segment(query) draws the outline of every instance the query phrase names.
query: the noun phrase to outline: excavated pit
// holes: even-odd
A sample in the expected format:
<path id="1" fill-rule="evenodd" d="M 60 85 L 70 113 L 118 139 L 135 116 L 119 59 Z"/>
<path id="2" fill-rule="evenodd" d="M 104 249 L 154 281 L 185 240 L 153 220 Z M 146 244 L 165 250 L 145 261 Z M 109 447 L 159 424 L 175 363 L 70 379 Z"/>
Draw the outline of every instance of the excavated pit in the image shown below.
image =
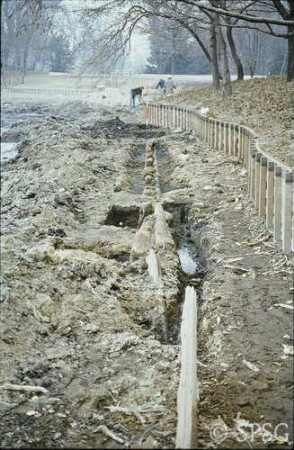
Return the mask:
<path id="1" fill-rule="evenodd" d="M 165 132 L 160 128 L 156 126 L 136 123 L 129 123 L 122 121 L 118 115 L 116 118 L 107 120 L 101 120 L 97 121 L 90 127 L 83 127 L 84 130 L 88 130 L 92 138 L 96 138 L 103 137 L 109 139 L 124 138 L 128 137 L 146 139 L 158 138 L 164 136 Z"/>
<path id="2" fill-rule="evenodd" d="M 130 206 L 116 205 L 112 205 L 106 214 L 106 218 L 103 224 L 106 225 L 112 225 L 118 227 L 124 227 L 137 228 L 140 216 L 140 207 L 135 205 Z"/>

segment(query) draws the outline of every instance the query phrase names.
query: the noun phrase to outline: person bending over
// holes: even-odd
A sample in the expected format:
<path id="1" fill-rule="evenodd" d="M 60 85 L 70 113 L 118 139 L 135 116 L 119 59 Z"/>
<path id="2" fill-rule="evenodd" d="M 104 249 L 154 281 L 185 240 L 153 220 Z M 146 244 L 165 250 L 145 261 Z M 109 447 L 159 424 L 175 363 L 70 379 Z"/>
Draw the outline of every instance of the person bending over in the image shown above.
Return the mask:
<path id="1" fill-rule="evenodd" d="M 136 106 L 136 97 L 138 97 L 140 103 L 142 96 L 142 92 L 144 88 L 145 87 L 141 87 L 143 86 L 131 89 L 130 103 L 130 107 L 133 108 L 137 107 Z"/>
<path id="2" fill-rule="evenodd" d="M 156 85 L 156 89 L 160 88 L 162 91 L 165 87 L 165 81 L 164 79 L 160 79 L 158 82 L 157 87 Z"/>

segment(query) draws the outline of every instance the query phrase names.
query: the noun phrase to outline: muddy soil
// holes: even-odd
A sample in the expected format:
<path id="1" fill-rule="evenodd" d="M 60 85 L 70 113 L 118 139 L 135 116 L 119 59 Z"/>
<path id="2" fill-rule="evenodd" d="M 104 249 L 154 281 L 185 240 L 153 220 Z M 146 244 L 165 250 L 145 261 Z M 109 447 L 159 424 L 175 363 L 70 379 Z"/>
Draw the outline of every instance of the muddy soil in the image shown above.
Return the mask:
<path id="1" fill-rule="evenodd" d="M 245 170 L 234 159 L 230 160 L 196 141 L 191 143 L 188 136 L 182 136 L 181 152 L 178 145 L 170 144 L 170 153 L 178 155 L 179 162 L 176 171 L 183 184 L 188 182 L 192 190 L 189 218 L 191 238 L 197 243 L 200 259 L 206 266 L 205 276 L 201 279 L 198 291 L 199 313 L 199 360 L 198 373 L 200 388 L 200 396 L 198 408 L 198 438 L 200 447 L 243 448 L 263 448 L 284 444 L 287 448 L 293 441 L 293 292 L 293 255 L 285 255 L 276 249 L 271 236 L 265 229 L 263 221 L 259 219 L 246 194 L 247 183 Z M 262 430 L 265 423 L 269 423 L 268 427 L 271 433 L 267 435 Z M 274 429 L 281 423 L 287 424 L 280 427 L 275 436 Z M 253 425 L 256 434 L 251 433 Z"/>
<path id="2" fill-rule="evenodd" d="M 6 103 L 2 110 L 8 129 L 4 135 L 7 142 L 18 142 L 18 155 L 2 167 L 2 219 L 1 332 L 0 431 L 2 447 L 25 448 L 175 448 L 176 402 L 179 372 L 179 345 L 178 336 L 184 287 L 189 283 L 197 289 L 199 308 L 199 447 L 236 446 L 237 440 L 216 438 L 211 432 L 221 419 L 230 428 L 239 412 L 250 422 L 288 423 L 290 432 L 292 418 L 291 387 L 293 382 L 292 363 L 293 339 L 291 321 L 293 310 L 293 257 L 279 252 L 246 196 L 246 175 L 241 166 L 210 149 L 190 133 L 173 132 L 144 124 L 141 110 L 135 114 L 126 108 L 110 109 L 80 101 L 57 104 L 38 104 L 38 118 L 27 120 L 37 103 Z M 149 275 L 145 258 L 132 258 L 131 251 L 135 234 L 140 224 L 143 187 L 144 146 L 153 139 L 156 143 L 162 201 L 165 210 L 171 214 L 170 228 L 178 249 L 186 249 L 198 270 L 187 271 L 181 255 L 165 267 L 165 297 L 173 312 L 167 319 L 168 335 L 162 332 L 157 289 Z M 26 114 L 25 123 L 18 120 L 20 114 Z M 259 446 L 266 447 L 273 444 L 264 444 L 259 436 Z"/>

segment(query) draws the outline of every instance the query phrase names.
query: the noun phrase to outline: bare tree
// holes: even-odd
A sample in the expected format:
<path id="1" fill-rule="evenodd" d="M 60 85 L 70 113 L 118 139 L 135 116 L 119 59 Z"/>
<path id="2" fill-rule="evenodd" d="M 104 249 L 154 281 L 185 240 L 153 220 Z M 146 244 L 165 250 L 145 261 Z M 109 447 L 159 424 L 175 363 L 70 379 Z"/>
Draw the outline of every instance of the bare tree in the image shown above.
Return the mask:
<path id="1" fill-rule="evenodd" d="M 260 51 L 260 34 L 258 30 L 253 30 L 249 33 L 247 29 L 246 32 L 248 43 L 248 51 L 249 55 L 247 62 L 251 78 L 254 76 Z"/>
<path id="2" fill-rule="evenodd" d="M 123 7 L 123 18 L 120 22 L 121 26 L 117 33 L 113 35 L 117 38 L 120 34 L 119 42 L 125 44 L 128 40 L 133 28 L 146 17 L 154 16 L 175 21 L 185 27 L 201 41 L 199 33 L 194 30 L 200 27 L 194 25 L 201 22 L 201 28 L 210 29 L 211 42 L 210 51 L 203 45 L 201 46 L 211 62 L 215 88 L 219 87 L 218 51 L 222 56 L 222 72 L 221 77 L 226 80 L 226 86 L 229 85 L 229 74 L 227 60 L 227 42 L 231 50 L 232 57 L 235 62 L 239 79 L 243 78 L 244 72 L 240 57 L 237 52 L 232 33 L 233 28 L 242 28 L 255 29 L 263 25 L 261 31 L 277 37 L 285 37 L 291 47 L 291 38 L 291 28 L 294 23 L 292 19 L 292 6 L 290 0 L 285 0 L 282 11 L 277 5 L 277 1 L 271 0 L 247 1 L 211 0 L 204 1 L 196 0 L 170 0 L 128 1 L 118 0 L 117 4 Z M 291 57 L 288 51 L 288 79 L 292 79 Z M 100 12 L 113 2 L 105 0 L 101 0 Z M 215 14 L 219 19 L 219 24 L 216 28 L 211 18 L 211 14 Z M 275 30 L 274 25 L 281 27 L 287 27 L 289 31 L 282 33 Z M 129 36 L 124 41 L 122 32 L 127 29 L 130 31 Z M 201 10 L 207 16 L 205 21 L 201 15 Z M 226 87 L 225 92 L 229 95 L 230 89 Z M 226 26 L 226 35 L 223 31 Z M 284 18 L 280 18 L 283 12 Z"/>
<path id="3" fill-rule="evenodd" d="M 230 2 L 231 7 L 230 10 L 225 8 L 197 0 L 177 0 L 181 3 L 184 3 L 208 11 L 216 13 L 223 17 L 229 17 L 238 19 L 244 22 L 239 26 L 244 28 L 244 23 L 255 24 L 263 24 L 265 28 L 260 31 L 270 34 L 273 36 L 279 37 L 287 39 L 288 47 L 288 57 L 287 80 L 290 81 L 294 79 L 294 0 L 256 0 L 251 3 L 249 10 L 253 10 L 253 13 L 244 13 L 242 12 L 244 5 L 247 6 L 245 1 L 237 2 Z M 273 24 L 287 29 L 286 31 L 276 32 L 273 28 Z M 267 14 L 273 13 L 274 12 L 281 18 L 269 17 Z M 254 14 L 254 7 L 258 6 L 259 8 L 258 12 Z"/>
<path id="4" fill-rule="evenodd" d="M 233 30 L 247 29 L 251 36 L 258 36 L 262 33 L 278 38 L 286 38 L 288 45 L 288 60 L 287 77 L 288 81 L 294 79 L 294 0 L 159 0 L 93 0 L 91 8 L 80 8 L 86 10 L 85 14 L 93 21 L 93 28 L 97 24 L 98 33 L 88 36 L 88 48 L 92 47 L 93 51 L 91 57 L 92 63 L 101 68 L 113 67 L 114 63 L 121 60 L 128 54 L 131 35 L 139 27 L 144 28 L 149 18 L 156 17 L 161 20 L 171 21 L 189 31 L 211 64 L 215 88 L 219 88 L 221 78 L 227 87 L 229 83 L 228 48 L 230 49 L 239 80 L 243 78 L 244 74 L 243 64 L 236 45 Z M 18 0 L 24 11 L 29 11 L 34 22 L 40 22 L 45 12 L 57 5 L 59 0 Z M 250 66 L 251 74 L 255 72 L 258 44 L 252 54 L 252 59 Z M 26 52 L 22 51 L 22 67 L 25 67 Z M 206 40 L 210 35 L 210 42 L 209 47 Z M 226 87 L 225 91 L 228 95 L 231 90 Z M 170 58 L 175 61 L 173 50 Z M 255 43 L 258 38 L 250 37 Z M 174 44 L 177 39 L 173 36 Z M 221 60 L 219 65 L 219 55 Z"/>
<path id="5" fill-rule="evenodd" d="M 229 67 L 227 49 L 226 44 L 223 33 L 222 27 L 220 21 L 220 17 L 215 13 L 216 28 L 217 42 L 220 56 L 221 68 L 223 83 L 223 93 L 224 97 L 230 96 L 232 93 L 232 88 L 230 72 Z"/>
<path id="6" fill-rule="evenodd" d="M 27 0 L 3 0 L 1 3 L 1 35 L 2 41 L 1 62 L 2 74 L 5 80 L 5 71 L 10 70 L 16 70 L 21 76 L 21 82 L 23 83 L 28 69 L 36 66 L 37 59 L 41 61 L 43 53 L 47 51 L 47 44 L 52 23 L 52 19 L 56 11 L 56 8 L 44 9 L 44 13 L 41 14 L 40 3 L 33 0 L 30 4 Z M 57 6 L 59 0 L 55 0 L 50 4 Z M 46 1 L 42 6 L 46 7 Z"/>

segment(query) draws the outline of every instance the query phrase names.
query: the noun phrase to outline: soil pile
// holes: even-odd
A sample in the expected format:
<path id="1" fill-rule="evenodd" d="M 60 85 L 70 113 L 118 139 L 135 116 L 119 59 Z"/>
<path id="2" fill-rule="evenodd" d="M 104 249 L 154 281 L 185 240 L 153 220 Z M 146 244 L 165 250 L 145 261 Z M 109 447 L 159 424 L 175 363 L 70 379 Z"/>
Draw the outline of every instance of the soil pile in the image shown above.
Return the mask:
<path id="1" fill-rule="evenodd" d="M 6 132 L 10 139 L 23 138 L 19 144 L 17 157 L 7 162 L 2 173 L 2 207 L 1 352 L 1 446 L 6 447 L 32 446 L 36 448 L 65 447 L 110 447 L 114 445 L 140 447 L 147 438 L 151 447 L 173 446 L 176 420 L 175 411 L 178 358 L 178 345 L 161 344 L 157 328 L 157 291 L 147 273 L 145 260 L 130 261 L 130 254 L 138 221 L 137 213 L 143 192 L 132 193 L 133 182 L 140 178 L 143 160 L 136 165 L 136 136 L 152 134 L 152 128 L 132 121 L 134 116 L 125 112 L 123 120 L 104 108 L 91 108 L 80 101 L 59 107 L 40 106 L 44 121 L 17 122 L 17 115 L 31 112 L 30 105 L 10 108 L 8 104 L 2 113 L 16 117 L 15 125 Z M 128 178 L 134 164 L 139 172 Z M 154 427 L 156 431 L 151 438 L 147 430 Z M 142 143 L 139 152 L 144 150 Z"/>
<path id="2" fill-rule="evenodd" d="M 223 98 L 221 92 L 214 92 L 212 85 L 208 85 L 192 90 L 185 91 L 179 95 L 167 98 L 171 102 L 179 102 L 183 105 L 208 108 L 208 116 L 225 120 L 244 125 L 253 129 L 259 136 L 259 141 L 263 149 L 289 166 L 294 167 L 294 88 L 293 83 L 287 83 L 285 77 L 269 77 L 267 78 L 257 78 L 250 80 L 237 81 L 233 82 L 233 95 L 229 98 Z"/>

